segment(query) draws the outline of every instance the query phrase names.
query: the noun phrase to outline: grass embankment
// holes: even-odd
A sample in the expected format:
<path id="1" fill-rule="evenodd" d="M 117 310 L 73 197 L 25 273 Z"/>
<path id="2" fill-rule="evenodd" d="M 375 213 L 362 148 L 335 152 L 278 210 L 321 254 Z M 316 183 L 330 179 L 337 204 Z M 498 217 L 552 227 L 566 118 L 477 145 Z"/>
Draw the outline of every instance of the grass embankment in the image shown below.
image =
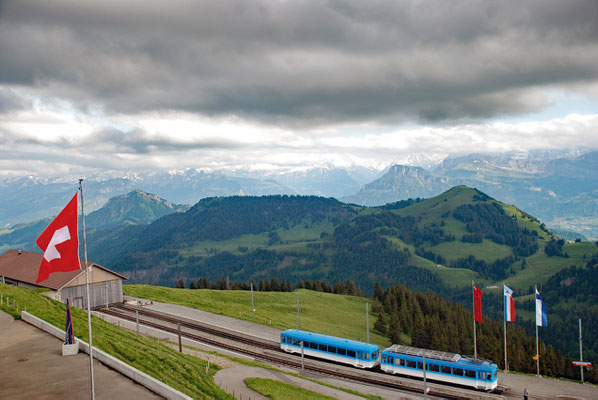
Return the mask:
<path id="1" fill-rule="evenodd" d="M 332 294 L 300 289 L 299 293 L 300 305 L 301 329 L 361 341 L 366 341 L 366 324 L 365 305 L 366 299 L 358 297 Z M 145 285 L 123 285 L 123 291 L 126 295 L 182 305 L 214 313 L 248 321 L 252 321 L 251 304 L 251 295 L 249 291 L 228 291 L 201 289 L 178 289 Z M 297 292 L 262 292 L 254 291 L 255 322 L 264 325 L 268 325 L 281 330 L 297 328 L 298 323 L 297 312 Z M 377 316 L 371 312 L 371 301 L 370 303 L 370 342 L 383 348 L 390 345 L 390 340 L 372 331 Z"/>
<path id="2" fill-rule="evenodd" d="M 234 398 L 222 390 L 213 381 L 213 376 L 220 368 L 212 363 L 206 375 L 206 361 L 192 356 L 183 354 L 165 346 L 157 339 L 138 335 L 94 317 L 92 319 L 93 345 L 102 350 L 186 394 L 195 398 L 224 399 Z M 50 299 L 40 294 L 43 290 L 32 290 L 0 284 L 0 291 L 3 297 L 3 304 L 0 309 L 18 318 L 17 311 L 12 309 L 13 299 L 18 303 L 20 312 L 25 306 L 28 312 L 64 330 L 65 320 L 65 305 Z M 74 331 L 76 336 L 88 342 L 87 317 L 86 312 L 72 307 Z M 6 296 L 10 299 L 10 307 L 6 306 Z"/>
<path id="3" fill-rule="evenodd" d="M 275 380 L 259 378 L 246 378 L 244 381 L 247 386 L 253 390 L 273 400 L 312 400 L 333 399 L 333 397 L 326 396 L 315 392 Z"/>

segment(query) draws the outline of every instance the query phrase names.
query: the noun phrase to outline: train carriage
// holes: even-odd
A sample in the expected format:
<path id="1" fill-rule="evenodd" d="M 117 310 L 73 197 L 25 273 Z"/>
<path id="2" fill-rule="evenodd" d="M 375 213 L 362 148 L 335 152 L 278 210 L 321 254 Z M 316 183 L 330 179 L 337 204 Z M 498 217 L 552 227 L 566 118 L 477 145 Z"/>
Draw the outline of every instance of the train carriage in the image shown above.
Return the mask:
<path id="1" fill-rule="evenodd" d="M 304 355 L 315 357 L 355 366 L 361 368 L 373 368 L 379 364 L 379 347 L 376 345 L 305 331 L 292 329 L 281 332 L 281 349 L 287 352 L 294 353 L 301 353 L 301 342 L 303 342 L 304 348 Z"/>
<path id="2" fill-rule="evenodd" d="M 382 370 L 388 373 L 399 374 L 416 377 L 423 378 L 423 359 L 425 355 L 426 379 L 473 387 L 482 390 L 494 390 L 497 386 L 497 365 L 488 361 L 465 357 L 458 354 L 423 349 L 399 345 L 394 345 L 382 351 L 380 365 Z"/>

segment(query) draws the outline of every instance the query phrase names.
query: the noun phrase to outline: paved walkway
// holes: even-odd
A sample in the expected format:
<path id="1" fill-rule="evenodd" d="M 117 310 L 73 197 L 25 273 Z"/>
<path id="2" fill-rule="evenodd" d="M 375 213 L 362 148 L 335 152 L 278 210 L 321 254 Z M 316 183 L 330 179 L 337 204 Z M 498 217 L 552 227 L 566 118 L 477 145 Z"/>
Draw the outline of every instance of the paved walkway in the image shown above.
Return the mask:
<path id="1" fill-rule="evenodd" d="M 598 386 L 589 384 L 583 384 L 579 383 L 526 375 L 514 373 L 498 373 L 499 384 L 509 387 L 509 391 L 504 394 L 511 398 L 514 396 L 523 398 L 523 391 L 526 386 L 531 399 L 550 399 L 554 398 L 569 399 L 598 399 Z"/>
<path id="2" fill-rule="evenodd" d="M 339 399 L 346 400 L 359 400 L 364 398 L 340 390 L 321 385 L 311 381 L 277 371 L 267 369 L 243 366 L 245 367 L 230 368 L 224 369 L 217 372 L 214 377 L 214 382 L 230 394 L 234 393 L 236 398 L 256 400 L 267 400 L 268 398 L 263 396 L 247 387 L 244 382 L 245 378 L 253 377 L 276 380 L 280 381 L 287 384 L 299 387 Z"/>
<path id="3" fill-rule="evenodd" d="M 90 394 L 89 383 L 89 357 L 84 352 L 74 356 L 63 357 L 61 353 L 61 341 L 53 336 L 19 320 L 15 320 L 7 313 L 0 311 L 0 399 L 88 399 Z M 161 397 L 100 363 L 94 360 L 95 399 L 112 400 L 126 398 L 127 400 L 160 399 Z"/>

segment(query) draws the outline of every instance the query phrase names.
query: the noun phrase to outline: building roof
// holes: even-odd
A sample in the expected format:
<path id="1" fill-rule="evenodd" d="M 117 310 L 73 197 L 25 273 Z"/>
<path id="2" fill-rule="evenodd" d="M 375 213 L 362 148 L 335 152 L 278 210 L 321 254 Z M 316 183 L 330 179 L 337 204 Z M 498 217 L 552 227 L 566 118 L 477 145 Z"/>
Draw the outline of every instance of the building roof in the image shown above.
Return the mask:
<path id="1" fill-rule="evenodd" d="M 0 275 L 17 281 L 48 288 L 55 290 L 59 290 L 73 280 L 84 271 L 84 269 L 66 272 L 57 272 L 50 274 L 48 279 L 36 284 L 37 277 L 43 254 L 11 249 L 0 256 Z M 88 261 L 87 265 L 97 267 L 115 275 L 122 279 L 126 280 L 127 278 L 98 264 Z M 84 261 L 80 260 L 80 264 L 83 269 Z"/>

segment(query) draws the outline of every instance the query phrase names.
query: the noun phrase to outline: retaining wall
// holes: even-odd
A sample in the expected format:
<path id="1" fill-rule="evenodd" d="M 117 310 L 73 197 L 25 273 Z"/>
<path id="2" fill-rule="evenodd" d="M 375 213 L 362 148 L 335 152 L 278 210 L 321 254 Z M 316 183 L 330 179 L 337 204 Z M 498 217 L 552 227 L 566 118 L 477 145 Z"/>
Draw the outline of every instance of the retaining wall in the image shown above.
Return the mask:
<path id="1" fill-rule="evenodd" d="M 168 399 L 179 400 L 191 400 L 192 398 L 177 390 L 163 383 L 143 372 L 121 361 L 99 349 L 93 346 L 93 357 L 104 364 L 110 367 L 152 391 Z M 65 332 L 43 320 L 40 319 L 25 311 L 22 311 L 21 316 L 22 320 L 63 340 L 65 337 Z M 82 340 L 77 338 L 79 344 L 79 348 L 89 355 L 89 345 Z"/>

